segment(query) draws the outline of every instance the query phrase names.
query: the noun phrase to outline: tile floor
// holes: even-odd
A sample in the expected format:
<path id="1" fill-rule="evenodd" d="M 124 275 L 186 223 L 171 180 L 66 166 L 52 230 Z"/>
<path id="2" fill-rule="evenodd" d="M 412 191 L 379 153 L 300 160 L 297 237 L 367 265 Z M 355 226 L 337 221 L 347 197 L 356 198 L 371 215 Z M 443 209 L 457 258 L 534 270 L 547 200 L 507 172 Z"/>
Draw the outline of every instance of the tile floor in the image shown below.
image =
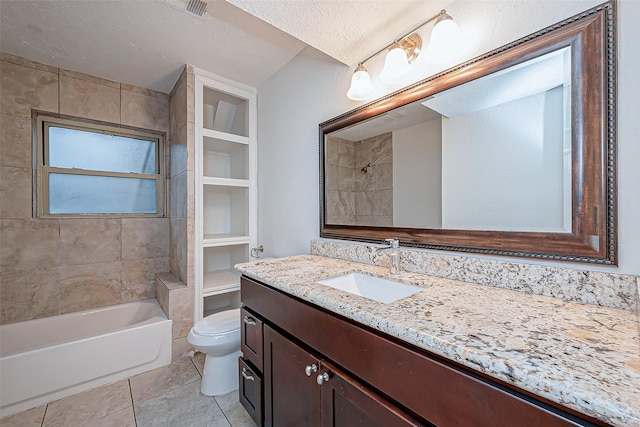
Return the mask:
<path id="1" fill-rule="evenodd" d="M 0 420 L 1 427 L 141 427 L 255 427 L 254 423 L 238 401 L 238 391 L 216 398 L 204 396 L 200 392 L 200 384 L 204 361 L 204 355 L 199 353 L 194 357 L 175 362 L 170 365 L 141 374 L 101 387 L 81 393 L 4 418 Z"/>

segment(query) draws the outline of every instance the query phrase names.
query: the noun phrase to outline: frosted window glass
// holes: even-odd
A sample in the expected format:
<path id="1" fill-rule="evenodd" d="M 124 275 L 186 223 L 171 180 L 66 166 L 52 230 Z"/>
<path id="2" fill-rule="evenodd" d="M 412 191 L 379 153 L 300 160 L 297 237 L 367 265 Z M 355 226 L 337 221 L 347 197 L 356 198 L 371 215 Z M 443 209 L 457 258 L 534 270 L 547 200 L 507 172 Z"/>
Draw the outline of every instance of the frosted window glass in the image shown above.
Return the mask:
<path id="1" fill-rule="evenodd" d="M 49 126 L 49 165 L 53 167 L 131 173 L 156 174 L 156 142 L 152 141 L 85 131 L 60 127 Z"/>
<path id="2" fill-rule="evenodd" d="M 80 213 L 93 214 L 128 213 L 156 213 L 156 181 L 152 179 L 128 178 L 80 175 L 50 173 L 49 178 L 49 208 L 51 214 L 76 214 Z"/>

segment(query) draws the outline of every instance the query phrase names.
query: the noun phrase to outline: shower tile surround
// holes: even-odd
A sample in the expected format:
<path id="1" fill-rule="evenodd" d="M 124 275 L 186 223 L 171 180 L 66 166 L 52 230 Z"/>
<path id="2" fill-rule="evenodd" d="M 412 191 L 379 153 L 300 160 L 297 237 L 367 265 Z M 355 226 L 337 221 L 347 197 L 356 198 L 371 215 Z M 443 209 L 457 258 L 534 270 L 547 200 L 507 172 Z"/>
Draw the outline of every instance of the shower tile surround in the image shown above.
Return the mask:
<path id="1" fill-rule="evenodd" d="M 184 259 L 185 270 L 188 263 L 186 238 L 170 234 L 174 224 L 186 235 L 188 231 L 187 215 L 177 218 L 103 218 L 34 219 L 32 203 L 33 146 L 31 116 L 33 110 L 56 113 L 161 131 L 167 135 L 166 158 L 182 150 L 181 146 L 170 147 L 170 96 L 165 94 L 72 71 L 32 62 L 3 52 L 0 57 L 0 237 L 2 244 L 0 250 L 0 323 L 9 323 L 155 297 L 155 273 L 171 271 L 171 257 Z M 175 139 L 186 144 L 188 128 L 186 119 L 180 119 L 183 125 Z M 179 161 L 171 161 L 176 170 L 172 174 L 168 168 L 167 178 L 180 175 Z M 174 250 L 174 240 L 185 240 L 184 249 Z M 185 95 L 183 103 L 185 116 L 189 105 Z M 185 144 L 183 164 L 187 165 L 187 153 Z M 178 110 L 171 112 L 179 117 Z"/>
<path id="2" fill-rule="evenodd" d="M 392 133 L 388 133 L 357 141 L 352 141 L 330 136 L 327 140 L 327 222 L 351 225 L 360 224 L 383 226 L 392 225 L 393 207 L 393 172 Z M 361 170 L 366 167 L 367 173 Z"/>
<path id="3" fill-rule="evenodd" d="M 312 254 L 238 264 L 235 269 L 277 289 L 449 359 L 616 426 L 640 426 L 640 316 L 636 313 L 638 277 L 615 275 L 576 276 L 588 288 L 596 283 L 629 293 L 618 301 L 609 292 L 602 302 L 622 308 L 605 307 L 593 304 L 585 304 L 492 286 L 479 285 L 410 271 L 406 268 L 420 257 L 403 262 L 403 272 L 391 279 L 425 288 L 420 292 L 387 305 L 318 284 L 318 280 L 354 272 L 389 278 L 387 263 L 382 254 L 378 257 L 371 248 L 361 245 L 320 241 L 312 241 Z M 427 266 L 432 262 L 442 270 L 448 265 L 455 269 L 451 259 L 427 259 Z M 557 269 L 545 271 L 549 275 L 564 273 L 558 280 L 569 279 L 570 275 Z M 539 272 L 529 280 L 541 277 Z M 355 262 L 343 258 L 355 258 Z"/>

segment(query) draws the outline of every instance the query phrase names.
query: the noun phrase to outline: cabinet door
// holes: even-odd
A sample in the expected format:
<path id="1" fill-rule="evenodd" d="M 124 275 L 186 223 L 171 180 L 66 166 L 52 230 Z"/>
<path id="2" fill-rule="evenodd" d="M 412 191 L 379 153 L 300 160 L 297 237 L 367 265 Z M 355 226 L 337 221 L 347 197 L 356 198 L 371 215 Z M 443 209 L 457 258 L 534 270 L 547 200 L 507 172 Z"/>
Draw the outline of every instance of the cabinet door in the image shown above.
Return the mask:
<path id="1" fill-rule="evenodd" d="M 321 399 L 322 427 L 349 427 L 356 426 L 379 427 L 403 427 L 428 425 L 415 420 L 377 394 L 350 377 L 327 364 L 323 363 L 319 375 L 328 374 L 328 380 L 321 385 Z"/>
<path id="2" fill-rule="evenodd" d="M 241 312 L 242 321 L 241 326 L 241 350 L 245 359 L 249 360 L 259 371 L 263 371 L 263 323 L 259 318 L 242 307 Z"/>
<path id="3" fill-rule="evenodd" d="M 305 370 L 307 366 L 318 366 L 318 360 L 301 348 L 268 326 L 264 324 L 264 394 L 265 426 L 282 427 L 297 427 L 301 426 L 310 427 L 320 426 L 320 387 L 317 383 L 316 374 L 306 375 Z"/>

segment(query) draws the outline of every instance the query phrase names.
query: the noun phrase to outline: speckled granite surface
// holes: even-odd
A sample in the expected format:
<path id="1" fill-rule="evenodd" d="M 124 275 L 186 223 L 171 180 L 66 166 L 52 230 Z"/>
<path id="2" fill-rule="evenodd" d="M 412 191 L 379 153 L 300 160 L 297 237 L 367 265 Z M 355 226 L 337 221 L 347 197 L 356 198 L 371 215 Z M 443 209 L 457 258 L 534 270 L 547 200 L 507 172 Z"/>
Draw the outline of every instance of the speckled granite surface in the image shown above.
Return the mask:
<path id="1" fill-rule="evenodd" d="M 318 280 L 355 271 L 381 277 L 388 277 L 388 268 L 313 255 L 298 256 L 240 264 L 236 265 L 237 270 L 264 283 L 457 362 L 579 411 L 617 426 L 640 426 L 640 331 L 637 314 L 627 310 L 564 301 L 560 299 L 407 272 L 402 273 L 393 280 L 419 285 L 423 291 L 390 304 L 384 304 L 315 283 Z"/>
<path id="2" fill-rule="evenodd" d="M 402 270 L 472 283 L 509 289 L 534 294 L 554 297 L 569 301 L 598 305 L 640 312 L 638 300 L 639 294 L 637 280 L 639 276 L 558 267 L 478 258 L 402 248 Z M 311 240 L 311 254 L 376 265 L 389 266 L 388 254 L 384 252 L 377 252 L 375 247 L 360 243 L 320 240 Z"/>

